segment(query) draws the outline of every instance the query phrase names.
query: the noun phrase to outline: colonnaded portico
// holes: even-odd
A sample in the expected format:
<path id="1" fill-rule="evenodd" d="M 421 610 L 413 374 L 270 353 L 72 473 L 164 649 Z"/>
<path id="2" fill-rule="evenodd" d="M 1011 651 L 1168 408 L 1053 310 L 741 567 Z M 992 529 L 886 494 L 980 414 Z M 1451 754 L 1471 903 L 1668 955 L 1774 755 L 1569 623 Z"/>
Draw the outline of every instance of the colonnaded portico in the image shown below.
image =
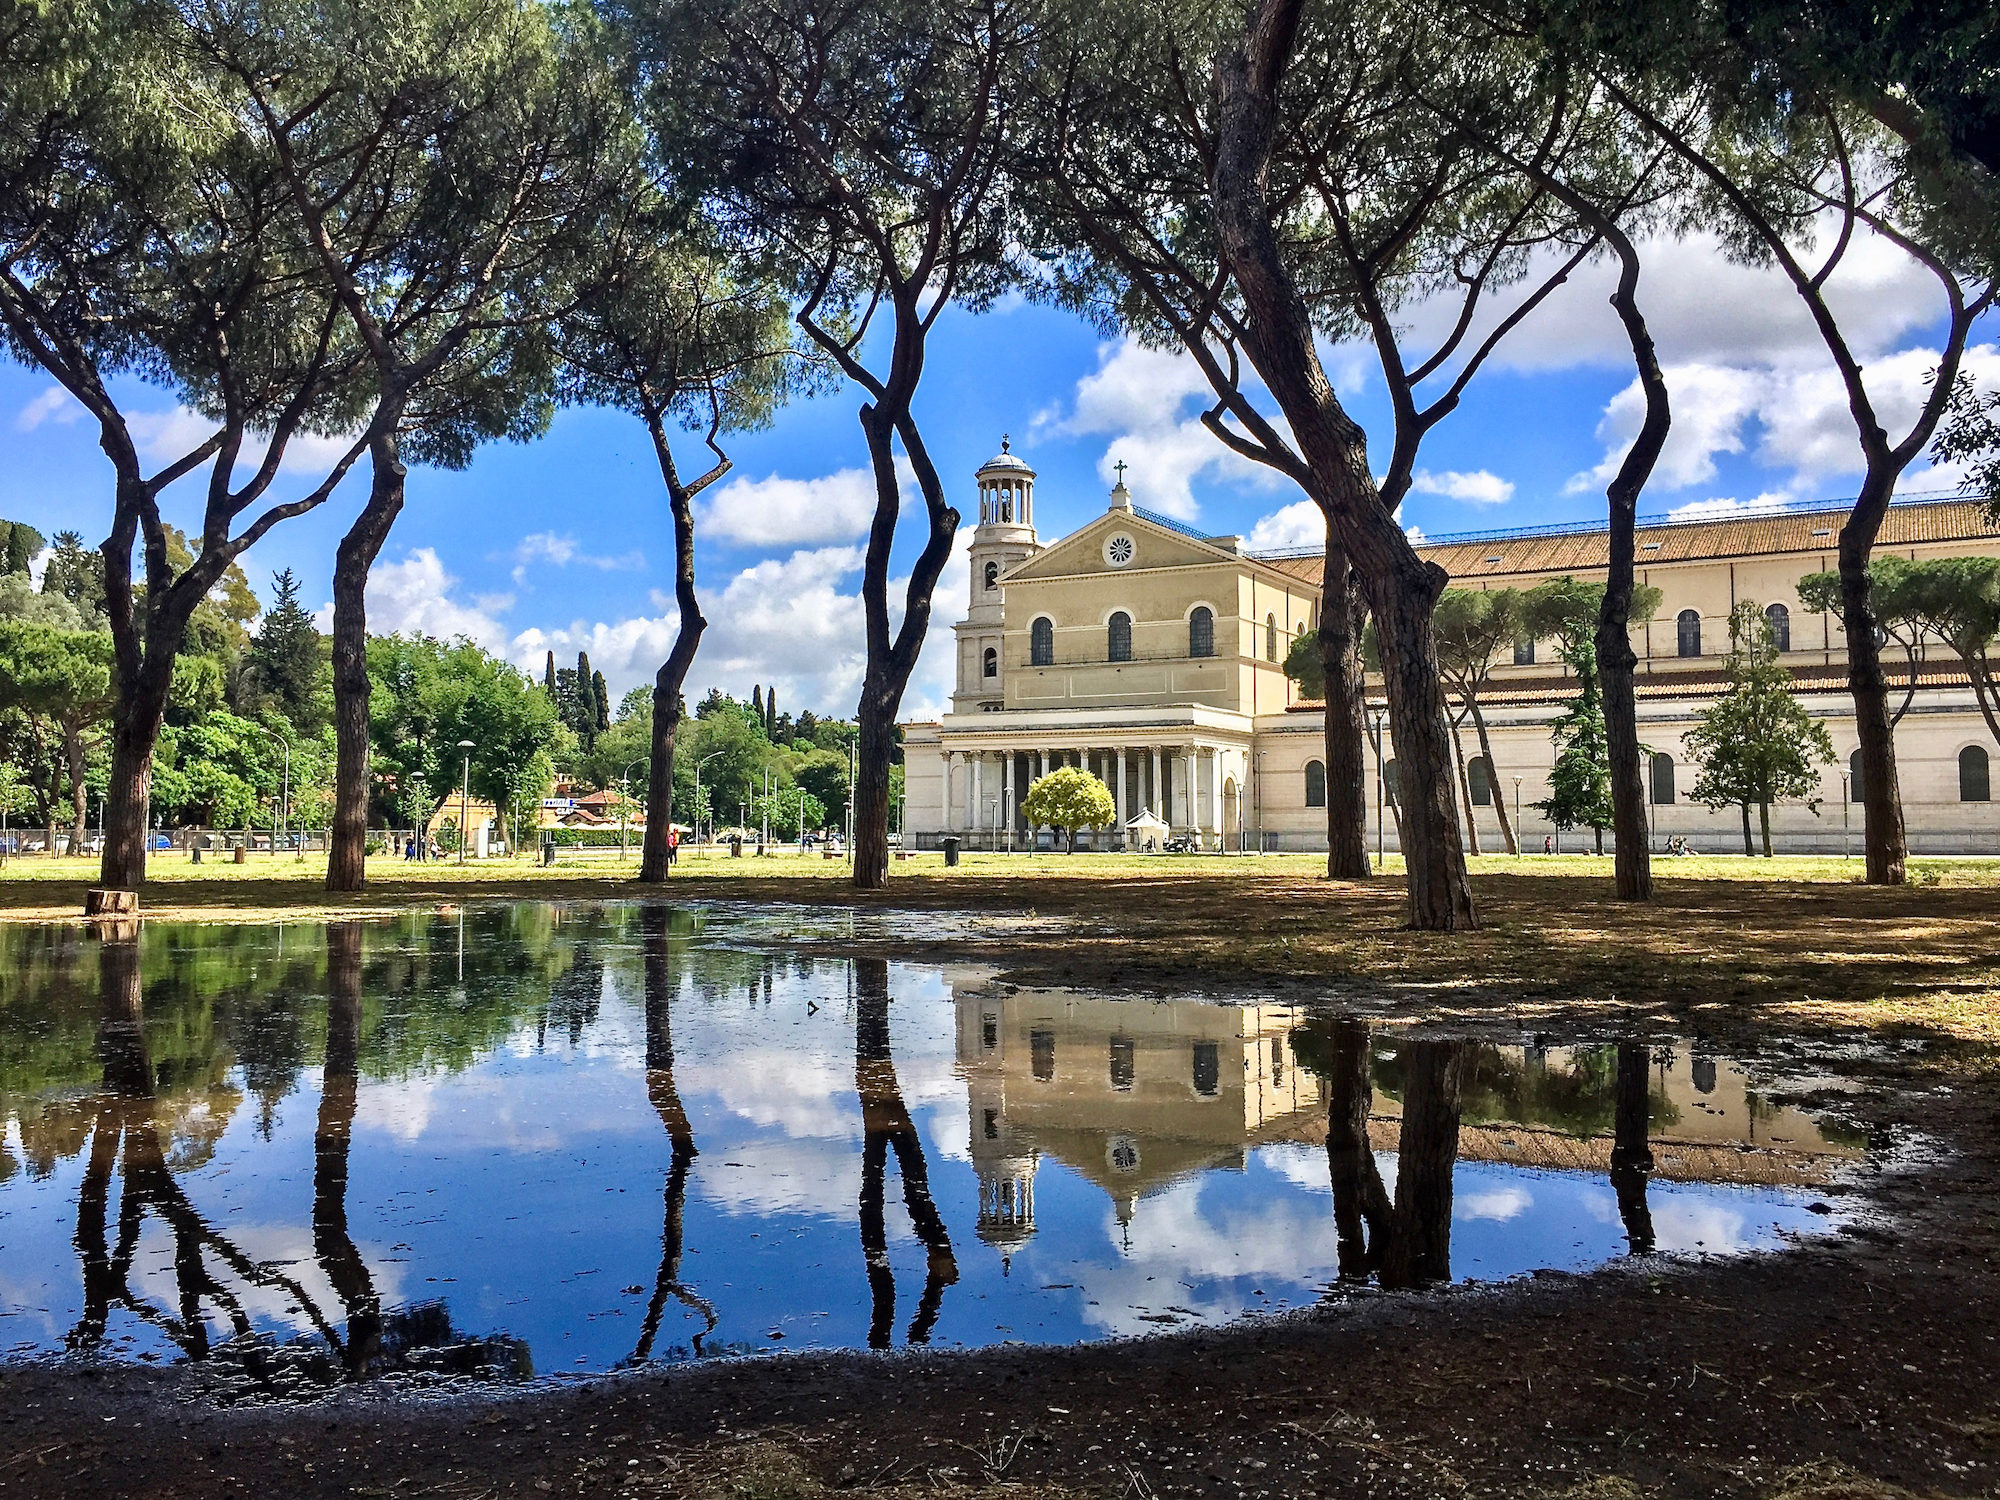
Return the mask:
<path id="1" fill-rule="evenodd" d="M 1244 795 L 1249 765 L 1248 725 L 1226 722 L 1241 717 L 1197 710 L 1181 716 L 1113 712 L 1092 714 L 1090 723 L 1066 734 L 1053 732 L 1046 715 L 1035 714 L 1031 723 L 1011 724 L 1007 714 L 982 715 L 975 731 L 954 730 L 941 738 L 938 755 L 906 766 L 906 777 L 934 776 L 933 787 L 906 780 L 906 798 L 941 809 L 935 831 L 954 834 L 974 848 L 1022 848 L 1032 832 L 1021 809 L 1032 781 L 1062 766 L 1078 767 L 1098 777 L 1110 789 L 1116 811 L 1114 828 L 1079 836 L 1079 847 L 1123 848 L 1123 828 L 1148 811 L 1180 836 L 1199 836 L 1204 847 L 1242 848 Z"/>

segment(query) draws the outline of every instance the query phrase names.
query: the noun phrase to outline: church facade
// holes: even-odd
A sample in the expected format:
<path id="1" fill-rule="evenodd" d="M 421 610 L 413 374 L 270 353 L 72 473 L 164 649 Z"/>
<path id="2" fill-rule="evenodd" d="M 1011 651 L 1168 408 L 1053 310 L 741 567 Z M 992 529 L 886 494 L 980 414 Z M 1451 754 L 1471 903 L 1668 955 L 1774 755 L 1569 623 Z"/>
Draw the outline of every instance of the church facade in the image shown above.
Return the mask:
<path id="1" fill-rule="evenodd" d="M 940 722 L 905 725 L 905 825 L 916 848 L 956 835 L 970 849 L 1047 847 L 1049 832 L 1029 829 L 1019 809 L 1033 779 L 1062 764 L 1085 767 L 1112 789 L 1117 826 L 1082 838 L 1079 847 L 1120 848 L 1175 838 L 1208 850 L 1323 851 L 1327 792 L 1321 704 L 1302 700 L 1281 666 L 1294 639 L 1318 625 L 1319 553 L 1259 553 L 1136 506 L 1121 480 L 1100 517 L 1048 544 L 1034 529 L 1035 471 L 1004 445 L 977 473 L 978 521 L 970 546 L 971 598 L 955 630 L 956 678 L 950 711 Z M 1840 619 L 1802 606 L 1798 580 L 1833 567 L 1840 509 L 1650 524 L 1638 536 L 1641 580 L 1662 590 L 1661 609 L 1632 630 L 1654 836 L 1714 851 L 1741 850 L 1740 815 L 1688 800 L 1697 772 L 1681 745 L 1702 707 L 1723 689 L 1730 611 L 1747 599 L 1770 617 L 1801 701 L 1827 724 L 1838 754 L 1816 799 L 1773 809 L 1773 836 L 1785 852 L 1860 850 L 1854 731 Z M 1911 689 L 1897 732 L 1900 782 L 1912 847 L 1919 852 L 2000 852 L 2000 807 L 1992 799 L 1992 758 L 2000 753 L 1959 660 L 1935 643 L 1912 664 L 1888 648 L 1893 706 Z M 1532 805 L 1545 798 L 1554 751 L 1549 726 L 1576 686 L 1548 642 L 1520 641 L 1480 700 L 1493 750 L 1489 764 L 1464 723 L 1471 838 L 1487 853 L 1500 848 L 1499 802 L 1531 850 L 1555 833 Z M 1608 541 L 1602 528 L 1562 527 L 1445 537 L 1419 546 L 1461 588 L 1529 587 L 1553 577 L 1603 578 Z M 1973 500 L 1897 504 L 1889 513 L 1878 550 L 1913 557 L 2000 553 L 2000 541 Z M 1395 849 L 1395 751 L 1384 721 L 1367 756 L 1371 844 Z"/>

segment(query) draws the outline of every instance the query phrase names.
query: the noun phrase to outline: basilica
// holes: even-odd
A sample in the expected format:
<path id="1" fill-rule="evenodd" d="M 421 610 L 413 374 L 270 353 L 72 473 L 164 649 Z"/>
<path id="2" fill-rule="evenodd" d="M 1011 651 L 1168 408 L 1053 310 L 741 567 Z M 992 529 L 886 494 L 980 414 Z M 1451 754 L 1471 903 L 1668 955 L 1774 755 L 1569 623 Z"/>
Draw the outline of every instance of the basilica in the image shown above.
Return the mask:
<path id="1" fill-rule="evenodd" d="M 1035 471 L 1005 444 L 978 472 L 968 608 L 955 628 L 956 688 L 943 720 L 906 726 L 905 826 L 917 848 L 954 835 L 968 848 L 1026 849 L 1049 843 L 1019 812 L 1030 783 L 1058 765 L 1082 766 L 1105 781 L 1117 806 L 1115 825 L 1085 837 L 1079 847 L 1323 851 L 1327 793 L 1321 704 L 1303 700 L 1281 666 L 1295 637 L 1317 626 L 1320 552 L 1254 552 L 1237 536 L 1212 536 L 1135 505 L 1121 478 L 1101 515 L 1066 537 L 1043 543 L 1034 525 Z M 1662 590 L 1661 609 L 1632 630 L 1654 836 L 1704 850 L 1741 850 L 1739 816 L 1689 801 L 1695 775 L 1681 740 L 1723 685 L 1730 613 L 1739 601 L 1756 601 L 1769 618 L 1802 702 L 1827 724 L 1838 753 L 1818 797 L 1773 809 L 1780 852 L 1860 850 L 1860 821 L 1842 623 L 1799 602 L 1799 579 L 1832 568 L 1841 508 L 1643 524 L 1638 539 L 1641 580 Z M 2000 852 L 2000 810 L 1992 800 L 1991 757 L 1999 752 L 1958 658 L 1935 646 L 1907 666 L 1890 656 L 1891 688 L 1911 690 L 1896 733 L 1900 781 L 1912 849 L 1921 852 Z M 1554 757 L 1549 725 L 1576 687 L 1548 642 L 1522 640 L 1498 667 L 1481 705 L 1491 733 L 1491 762 L 1468 744 L 1469 842 L 1488 853 L 1500 848 L 1502 810 L 1531 850 L 1556 834 L 1536 811 Z M 1608 549 L 1604 528 L 1565 526 L 1438 537 L 1419 546 L 1460 588 L 1529 587 L 1553 577 L 1602 578 Z M 1974 500 L 1899 503 L 1885 519 L 1878 550 L 1911 557 L 2000 553 L 2000 540 Z M 1370 846 L 1395 849 L 1395 751 L 1384 724 L 1368 752 Z"/>

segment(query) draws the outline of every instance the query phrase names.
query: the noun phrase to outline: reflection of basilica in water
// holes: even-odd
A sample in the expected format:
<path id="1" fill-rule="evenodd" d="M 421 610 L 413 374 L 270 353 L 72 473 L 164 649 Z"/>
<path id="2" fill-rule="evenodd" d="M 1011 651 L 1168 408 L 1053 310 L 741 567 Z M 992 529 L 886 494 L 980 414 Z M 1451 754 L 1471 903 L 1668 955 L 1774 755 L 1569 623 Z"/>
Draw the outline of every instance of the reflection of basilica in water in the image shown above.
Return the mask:
<path id="1" fill-rule="evenodd" d="M 967 1085 L 972 1159 L 979 1177 L 979 1236 L 1003 1254 L 1014 1254 L 1033 1235 L 1036 1176 L 1043 1156 L 1052 1156 L 1105 1191 L 1122 1226 L 1130 1223 L 1139 1200 L 1207 1169 L 1241 1169 L 1251 1148 L 1276 1143 L 1328 1146 L 1330 1089 L 1306 1012 L 1281 1004 L 1226 1006 L 1196 1001 L 1116 1000 L 1024 991 L 962 995 L 957 1005 L 956 1060 Z M 1833 1140 L 1806 1114 L 1765 1100 L 1745 1071 L 1695 1049 L 1642 1048 L 1649 1175 L 1667 1180 L 1801 1187 L 1820 1185 L 1861 1152 L 1857 1143 Z M 1475 1045 L 1464 1048 L 1456 1159 L 1606 1174 L 1617 1155 L 1618 1048 Z M 1374 1152 L 1397 1152 L 1404 1123 L 1396 1034 L 1377 1031 L 1368 1048 L 1367 1144 Z"/>

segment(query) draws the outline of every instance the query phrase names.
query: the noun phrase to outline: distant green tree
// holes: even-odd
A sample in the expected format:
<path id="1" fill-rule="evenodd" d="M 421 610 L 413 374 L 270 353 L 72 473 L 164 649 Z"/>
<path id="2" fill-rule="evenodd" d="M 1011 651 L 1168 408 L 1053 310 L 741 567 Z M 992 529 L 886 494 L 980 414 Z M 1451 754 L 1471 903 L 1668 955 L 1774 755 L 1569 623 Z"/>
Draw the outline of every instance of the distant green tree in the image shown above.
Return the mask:
<path id="1" fill-rule="evenodd" d="M 316 733 L 330 715 L 330 666 L 324 642 L 310 614 L 299 602 L 300 582 L 289 568 L 274 574 L 275 602 L 264 615 L 247 653 L 254 694 L 303 732 Z"/>
<path id="2" fill-rule="evenodd" d="M 45 547 L 46 541 L 42 533 L 25 523 L 0 520 L 0 576 L 29 574 L 34 559 Z"/>
<path id="3" fill-rule="evenodd" d="M 1099 778 L 1076 767 L 1062 767 L 1032 781 L 1021 808 L 1030 827 L 1048 826 L 1066 833 L 1069 853 L 1074 853 L 1077 833 L 1083 827 L 1107 828 L 1116 819 L 1116 806 L 1110 790 Z"/>
<path id="4" fill-rule="evenodd" d="M 1778 650 L 1770 620 L 1754 602 L 1742 601 L 1731 611 L 1727 690 L 1699 714 L 1683 743 L 1702 768 L 1692 792 L 1696 800 L 1713 809 L 1736 804 L 1740 808 L 1746 856 L 1753 853 L 1750 808 L 1758 808 L 1764 856 L 1771 856 L 1770 806 L 1780 798 L 1802 798 L 1816 814 L 1819 803 L 1819 768 L 1835 759 L 1826 726 L 1809 715 L 1793 694 L 1791 674 L 1778 663 Z"/>
<path id="5" fill-rule="evenodd" d="M 1527 626 L 1524 594 L 1513 588 L 1485 590 L 1447 590 L 1440 596 L 1432 622 L 1441 673 L 1460 702 L 1459 719 L 1470 717 L 1487 769 L 1498 776 L 1489 730 L 1480 701 L 1503 650 L 1510 648 Z M 1456 720 L 1452 730 L 1471 853 L 1479 853 L 1477 822 L 1469 777 Z M 1498 796 L 1496 780 L 1491 798 L 1508 854 L 1518 853 L 1517 835 L 1512 826 L 1504 797 Z"/>
<path id="6" fill-rule="evenodd" d="M 810 754 L 795 772 L 797 785 L 820 804 L 829 823 L 835 826 L 845 826 L 850 788 L 848 758 L 845 754 L 829 750 L 816 750 Z"/>
<path id="7" fill-rule="evenodd" d="M 61 747 L 62 765 L 71 798 L 73 847 L 81 847 L 86 823 L 88 759 L 103 737 L 115 699 L 113 643 L 108 633 L 55 630 L 44 625 L 0 621 L 0 708 L 46 724 L 49 741 Z"/>
<path id="8" fill-rule="evenodd" d="M 98 551 L 87 546 L 81 534 L 73 529 L 57 532 L 51 545 L 51 555 L 43 573 L 42 587 L 43 593 L 63 597 L 79 611 L 81 628 L 97 628 L 104 618 L 105 598 L 103 559 Z"/>

